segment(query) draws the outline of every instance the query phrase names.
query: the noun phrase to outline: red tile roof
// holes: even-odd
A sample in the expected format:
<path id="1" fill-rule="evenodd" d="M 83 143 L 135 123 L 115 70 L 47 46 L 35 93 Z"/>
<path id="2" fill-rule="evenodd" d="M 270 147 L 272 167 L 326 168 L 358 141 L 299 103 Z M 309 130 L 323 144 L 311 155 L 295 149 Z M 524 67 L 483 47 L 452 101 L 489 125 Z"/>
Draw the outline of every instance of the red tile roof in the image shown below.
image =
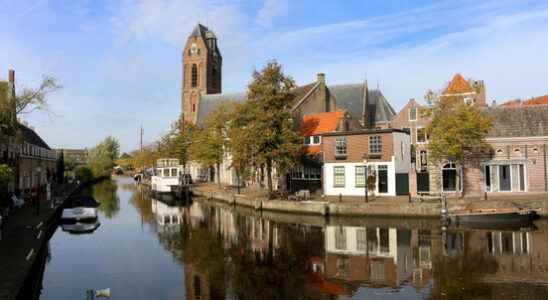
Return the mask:
<path id="1" fill-rule="evenodd" d="M 474 92 L 473 88 L 471 86 L 467 80 L 460 74 L 458 73 L 457 72 L 449 83 L 443 94 L 457 94 L 461 93 Z"/>
<path id="2" fill-rule="evenodd" d="M 501 106 L 508 107 L 530 106 L 539 105 L 548 105 L 548 95 L 543 95 L 545 96 L 534 97 L 528 100 L 523 101 L 519 99 L 511 100 L 503 103 Z"/>
<path id="3" fill-rule="evenodd" d="M 326 112 L 320 113 L 308 114 L 303 117 L 303 122 L 300 127 L 301 133 L 305 136 L 311 136 L 334 131 L 336 130 L 339 121 L 344 115 L 345 111 L 338 110 L 340 111 Z"/>

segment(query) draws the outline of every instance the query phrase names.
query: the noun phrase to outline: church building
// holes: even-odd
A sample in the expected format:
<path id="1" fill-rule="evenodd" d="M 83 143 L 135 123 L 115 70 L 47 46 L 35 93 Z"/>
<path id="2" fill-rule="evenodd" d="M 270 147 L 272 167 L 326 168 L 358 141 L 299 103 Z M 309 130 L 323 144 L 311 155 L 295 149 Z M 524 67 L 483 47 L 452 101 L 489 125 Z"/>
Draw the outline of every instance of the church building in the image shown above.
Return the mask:
<path id="1" fill-rule="evenodd" d="M 182 115 L 185 121 L 200 125 L 218 105 L 231 102 L 242 102 L 246 100 L 246 92 L 222 93 L 222 58 L 216 36 L 210 29 L 201 24 L 197 24 L 187 39 L 183 52 L 182 85 Z M 345 111 L 349 118 L 365 128 L 388 128 L 391 120 L 396 113 L 388 101 L 379 89 L 369 89 L 366 82 L 354 84 L 327 85 L 325 73 L 318 73 L 315 81 L 292 89 L 293 99 L 291 110 L 297 128 L 301 124 L 305 115 L 338 111 Z M 212 170 L 206 172 L 202 171 L 190 170 L 193 178 L 213 180 L 219 176 L 223 184 L 237 184 L 235 173 L 229 167 L 229 154 L 221 167 L 221 174 L 215 175 Z"/>

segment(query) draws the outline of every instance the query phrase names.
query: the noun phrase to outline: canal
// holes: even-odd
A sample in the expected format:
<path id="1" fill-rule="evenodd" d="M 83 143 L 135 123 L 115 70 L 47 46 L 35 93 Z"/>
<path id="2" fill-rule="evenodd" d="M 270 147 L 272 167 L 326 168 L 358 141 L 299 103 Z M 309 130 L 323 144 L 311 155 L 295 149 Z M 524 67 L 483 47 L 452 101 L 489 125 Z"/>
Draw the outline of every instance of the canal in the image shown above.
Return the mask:
<path id="1" fill-rule="evenodd" d="M 332 218 L 328 220 L 321 217 L 259 212 L 196 199 L 191 205 L 184 206 L 151 198 L 136 187 L 128 177 L 98 183 L 88 191 L 101 203 L 99 220 L 100 226 L 85 233 L 79 233 L 83 228 L 58 227 L 43 254 L 42 276 L 38 276 L 42 288 L 39 299 L 85 299 L 85 290 L 111 288 L 113 299 L 491 299 L 495 298 L 548 299 L 548 221 L 538 220 L 535 228 L 507 230 L 467 230 L 442 227 L 438 220 L 374 218 Z"/>

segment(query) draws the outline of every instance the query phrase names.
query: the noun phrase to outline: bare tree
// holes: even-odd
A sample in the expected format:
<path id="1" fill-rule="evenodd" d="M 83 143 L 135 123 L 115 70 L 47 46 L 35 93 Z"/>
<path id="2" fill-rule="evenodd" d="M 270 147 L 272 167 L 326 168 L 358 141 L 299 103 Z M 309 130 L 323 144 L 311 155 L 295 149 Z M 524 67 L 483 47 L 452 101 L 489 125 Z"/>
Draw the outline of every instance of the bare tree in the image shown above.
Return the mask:
<path id="1" fill-rule="evenodd" d="M 56 79 L 50 76 L 43 75 L 41 84 L 36 88 L 31 88 L 25 87 L 16 94 L 15 99 L 15 107 L 16 115 L 27 114 L 35 111 L 39 111 L 50 112 L 49 108 L 49 104 L 47 100 L 46 96 L 51 93 L 62 88 Z"/>

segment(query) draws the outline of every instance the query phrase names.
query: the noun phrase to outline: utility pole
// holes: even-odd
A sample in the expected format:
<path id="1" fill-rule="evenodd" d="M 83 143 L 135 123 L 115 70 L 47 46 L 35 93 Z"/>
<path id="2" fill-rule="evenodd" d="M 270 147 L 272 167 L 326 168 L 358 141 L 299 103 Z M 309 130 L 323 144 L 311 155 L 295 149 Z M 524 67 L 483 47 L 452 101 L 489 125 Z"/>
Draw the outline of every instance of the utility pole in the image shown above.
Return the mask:
<path id="1" fill-rule="evenodd" d="M 140 133 L 140 149 L 141 153 L 143 149 L 143 138 L 144 130 L 142 125 L 141 124 Z"/>

